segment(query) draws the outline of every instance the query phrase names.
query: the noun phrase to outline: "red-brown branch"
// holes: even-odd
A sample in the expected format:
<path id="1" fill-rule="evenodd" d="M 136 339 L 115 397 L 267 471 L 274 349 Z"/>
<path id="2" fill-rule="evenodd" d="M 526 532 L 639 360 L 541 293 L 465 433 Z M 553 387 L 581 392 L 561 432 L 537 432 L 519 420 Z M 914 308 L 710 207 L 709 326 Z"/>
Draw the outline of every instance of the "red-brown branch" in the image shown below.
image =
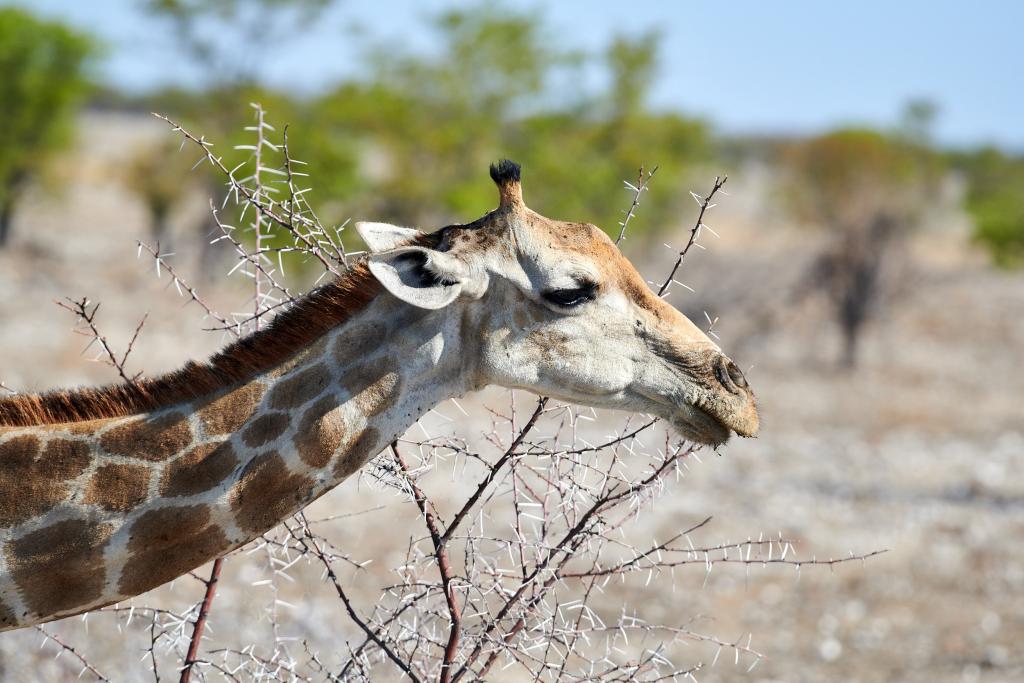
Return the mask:
<path id="1" fill-rule="evenodd" d="M 220 557 L 214 561 L 209 578 L 206 582 L 206 588 L 200 610 L 195 622 L 184 665 L 180 676 L 179 683 L 189 683 L 192 669 L 197 660 L 200 642 L 215 595 L 224 558 Z"/>
<path id="2" fill-rule="evenodd" d="M 543 411 L 548 401 L 547 397 L 540 397 L 538 401 L 536 408 L 527 422 L 501 457 L 490 468 L 486 476 L 456 515 L 442 536 L 441 541 L 447 542 L 463 520 L 469 513 L 488 487 L 511 457 L 515 455 L 516 450 L 535 425 Z"/>
<path id="3" fill-rule="evenodd" d="M 440 534 L 435 517 L 427 505 L 426 497 L 411 475 L 408 467 L 397 448 L 397 442 L 392 442 L 391 449 L 413 494 L 416 503 L 424 517 L 433 545 L 450 619 L 449 637 L 445 649 L 439 679 L 440 683 L 450 683 L 453 666 L 461 634 L 461 610 L 457 603 L 452 583 L 453 574 L 445 542 Z"/>
<path id="4" fill-rule="evenodd" d="M 91 338 L 90 344 L 86 346 L 86 350 L 94 343 L 99 343 L 106 357 L 105 362 L 116 370 L 123 381 L 133 386 L 141 373 L 129 377 L 124 367 L 128 358 L 148 317 L 148 313 L 144 315 L 138 324 L 120 360 L 105 338 L 100 332 L 95 321 L 100 304 L 96 303 L 90 310 L 88 298 L 84 297 L 80 300 L 74 300 L 66 298 L 67 303 L 59 301 L 54 301 L 57 305 L 73 313 L 87 327 L 88 331 L 75 330 L 81 334 Z"/>

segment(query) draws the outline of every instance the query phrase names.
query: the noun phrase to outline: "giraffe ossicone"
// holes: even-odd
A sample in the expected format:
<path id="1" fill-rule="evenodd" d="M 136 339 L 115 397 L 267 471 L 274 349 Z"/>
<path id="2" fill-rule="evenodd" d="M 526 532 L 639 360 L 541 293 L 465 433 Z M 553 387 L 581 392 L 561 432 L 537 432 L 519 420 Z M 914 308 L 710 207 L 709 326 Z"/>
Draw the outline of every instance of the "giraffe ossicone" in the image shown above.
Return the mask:
<path id="1" fill-rule="evenodd" d="M 305 296 L 262 331 L 225 349 L 206 363 L 190 363 L 175 373 L 126 385 L 0 398 L 0 630 L 23 627 L 94 609 L 145 592 L 253 539 L 347 478 L 439 402 L 495 383 L 588 406 L 655 413 L 690 440 L 717 446 L 733 433 L 754 436 L 759 422 L 755 399 L 741 372 L 701 330 L 654 293 L 606 235 L 593 225 L 547 219 L 523 203 L 519 165 L 504 160 L 490 169 L 501 199 L 498 207 L 478 220 L 429 233 L 378 223 L 356 224 L 371 252 L 347 274 Z"/>

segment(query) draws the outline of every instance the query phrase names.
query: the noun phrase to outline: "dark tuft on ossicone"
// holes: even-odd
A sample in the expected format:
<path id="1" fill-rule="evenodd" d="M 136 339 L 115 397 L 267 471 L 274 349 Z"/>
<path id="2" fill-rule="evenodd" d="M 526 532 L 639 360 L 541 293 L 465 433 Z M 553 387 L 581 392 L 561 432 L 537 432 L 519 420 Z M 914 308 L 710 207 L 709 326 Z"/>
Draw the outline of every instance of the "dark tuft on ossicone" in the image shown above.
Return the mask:
<path id="1" fill-rule="evenodd" d="M 490 165 L 490 176 L 497 185 L 502 186 L 510 182 L 519 183 L 521 178 L 521 168 L 519 164 L 508 159 L 503 159 Z"/>

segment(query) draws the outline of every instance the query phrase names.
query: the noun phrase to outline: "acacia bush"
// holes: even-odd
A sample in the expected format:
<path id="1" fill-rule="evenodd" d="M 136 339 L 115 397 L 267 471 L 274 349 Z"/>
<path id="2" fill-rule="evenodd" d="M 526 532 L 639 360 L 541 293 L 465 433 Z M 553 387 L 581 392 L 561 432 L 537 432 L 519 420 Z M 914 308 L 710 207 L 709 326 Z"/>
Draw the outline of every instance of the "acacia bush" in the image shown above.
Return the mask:
<path id="1" fill-rule="evenodd" d="M 659 167 L 659 182 L 653 186 L 645 221 L 635 227 L 636 234 L 677 227 L 690 199 L 681 188 L 693 179 L 694 170 L 711 158 L 712 145 L 708 123 L 679 113 L 654 111 L 647 100 L 659 65 L 659 37 L 654 33 L 620 37 L 592 53 L 575 49 L 536 13 L 482 4 L 432 15 L 423 24 L 438 49 L 425 54 L 398 43 L 364 39 L 357 74 L 315 95 L 297 96 L 247 80 L 217 81 L 200 91 L 170 90 L 145 96 L 137 106 L 164 112 L 219 141 L 227 168 L 243 162 L 250 151 L 233 147 L 248 144 L 249 103 L 259 101 L 281 121 L 289 121 L 292 152 L 318 180 L 305 197 L 326 225 L 337 225 L 352 215 L 386 215 L 394 222 L 409 225 L 444 225 L 461 216 L 478 215 L 492 207 L 490 189 L 480 182 L 477 170 L 503 155 L 518 160 L 544 181 L 531 188 L 531 203 L 544 214 L 597 222 L 617 214 L 621 199 L 607 189 L 617 187 L 625 169 L 636 169 L 642 164 Z M 657 158 L 643 159 L 639 149 L 649 150 Z"/>
<path id="2" fill-rule="evenodd" d="M 996 264 L 1007 269 L 1024 265 L 1024 187 L 1024 158 L 1012 155 L 993 148 L 986 148 L 974 153 L 961 153 L 953 156 L 954 162 L 965 174 L 968 186 L 965 205 L 974 222 L 974 238 L 987 248 Z"/>

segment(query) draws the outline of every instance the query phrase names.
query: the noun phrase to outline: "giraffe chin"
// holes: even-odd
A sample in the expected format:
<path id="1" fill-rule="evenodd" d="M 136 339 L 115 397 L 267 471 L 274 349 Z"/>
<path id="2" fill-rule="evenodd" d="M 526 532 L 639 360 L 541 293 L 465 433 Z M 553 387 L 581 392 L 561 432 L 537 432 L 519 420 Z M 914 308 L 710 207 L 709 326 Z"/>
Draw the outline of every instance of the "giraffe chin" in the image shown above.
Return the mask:
<path id="1" fill-rule="evenodd" d="M 684 440 L 716 448 L 726 443 L 732 434 L 732 430 L 711 414 L 691 405 L 686 405 L 683 410 L 666 418 L 673 430 Z"/>

